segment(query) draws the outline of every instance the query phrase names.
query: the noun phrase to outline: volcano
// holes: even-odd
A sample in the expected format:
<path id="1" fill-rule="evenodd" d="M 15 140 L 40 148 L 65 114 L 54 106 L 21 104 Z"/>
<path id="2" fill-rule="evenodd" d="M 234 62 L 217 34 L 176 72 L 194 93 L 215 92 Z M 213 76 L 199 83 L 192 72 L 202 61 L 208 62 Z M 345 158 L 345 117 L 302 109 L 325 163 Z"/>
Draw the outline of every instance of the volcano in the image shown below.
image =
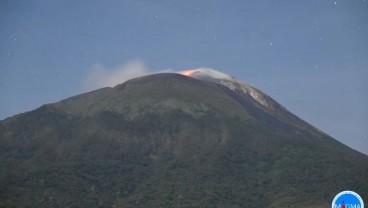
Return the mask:
<path id="1" fill-rule="evenodd" d="M 177 73 L 163 73 L 136 78 L 111 88 L 104 88 L 69 98 L 56 103 L 44 105 L 37 109 L 0 121 L 0 207 L 280 207 L 329 207 L 335 195 L 344 190 L 353 190 L 366 199 L 368 191 L 368 157 L 348 147 L 294 115 L 270 97 L 259 90 L 226 74 L 211 69 L 201 68 Z"/>

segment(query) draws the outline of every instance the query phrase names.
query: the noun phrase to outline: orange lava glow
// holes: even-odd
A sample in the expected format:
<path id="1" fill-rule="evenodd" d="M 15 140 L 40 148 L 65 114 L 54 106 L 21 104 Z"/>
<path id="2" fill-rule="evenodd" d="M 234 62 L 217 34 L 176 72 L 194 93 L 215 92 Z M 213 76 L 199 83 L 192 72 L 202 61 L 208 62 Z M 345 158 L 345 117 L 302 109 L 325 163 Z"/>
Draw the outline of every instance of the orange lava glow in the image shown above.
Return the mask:
<path id="1" fill-rule="evenodd" d="M 182 71 L 178 73 L 183 75 L 187 76 L 190 76 L 196 72 L 198 71 L 196 70 L 185 70 L 187 71 Z"/>

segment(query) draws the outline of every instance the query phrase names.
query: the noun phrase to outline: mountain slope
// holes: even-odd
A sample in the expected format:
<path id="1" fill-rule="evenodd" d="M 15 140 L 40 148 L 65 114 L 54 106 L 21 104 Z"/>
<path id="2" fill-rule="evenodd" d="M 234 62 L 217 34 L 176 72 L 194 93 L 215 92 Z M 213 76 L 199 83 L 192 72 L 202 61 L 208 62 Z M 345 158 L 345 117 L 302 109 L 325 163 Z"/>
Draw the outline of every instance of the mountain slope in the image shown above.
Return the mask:
<path id="1" fill-rule="evenodd" d="M 203 112 L 212 111 L 220 114 L 233 115 L 241 113 L 244 117 L 246 113 L 238 103 L 232 99 L 224 92 L 220 88 L 222 87 L 213 83 L 199 81 L 192 78 L 170 73 L 166 74 L 157 74 L 146 77 L 137 78 L 126 82 L 113 88 L 107 88 L 83 95 L 74 97 L 61 102 L 57 104 L 67 112 L 73 114 L 88 115 L 92 115 L 102 110 L 123 113 L 133 118 L 148 112 L 157 112 L 178 109 L 195 116 L 199 115 Z"/>
<path id="2" fill-rule="evenodd" d="M 174 74 L 157 74 L 131 80 L 113 88 L 106 88 L 67 99 L 58 103 L 45 105 L 35 110 L 0 121 L 0 163 L 4 168 L 0 168 L 0 207 L 206 207 L 328 207 L 334 195 L 342 190 L 349 189 L 363 194 L 368 192 L 368 157 L 349 148 L 289 113 L 270 98 L 259 91 L 260 95 L 268 99 L 269 105 L 264 105 L 248 93 L 217 81 Z"/>

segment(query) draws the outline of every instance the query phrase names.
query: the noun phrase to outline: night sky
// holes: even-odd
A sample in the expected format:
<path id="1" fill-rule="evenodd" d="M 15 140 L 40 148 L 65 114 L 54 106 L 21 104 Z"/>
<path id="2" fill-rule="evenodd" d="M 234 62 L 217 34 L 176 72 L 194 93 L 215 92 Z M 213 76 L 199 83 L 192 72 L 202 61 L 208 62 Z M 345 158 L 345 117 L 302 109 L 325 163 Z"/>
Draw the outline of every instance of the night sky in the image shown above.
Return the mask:
<path id="1" fill-rule="evenodd" d="M 278 1 L 246 0 L 218 1 L 214 0 L 190 1 L 155 1 L 121 0 L 91 1 L 65 0 L 61 1 L 47 0 L 0 0 L 0 119 L 37 108 L 43 104 L 50 103 L 97 88 L 122 82 L 130 78 L 160 71 L 178 71 L 203 67 L 209 67 L 231 75 L 256 87 L 272 97 L 293 113 L 352 148 L 368 154 L 368 4 L 365 0 L 288 0 Z"/>

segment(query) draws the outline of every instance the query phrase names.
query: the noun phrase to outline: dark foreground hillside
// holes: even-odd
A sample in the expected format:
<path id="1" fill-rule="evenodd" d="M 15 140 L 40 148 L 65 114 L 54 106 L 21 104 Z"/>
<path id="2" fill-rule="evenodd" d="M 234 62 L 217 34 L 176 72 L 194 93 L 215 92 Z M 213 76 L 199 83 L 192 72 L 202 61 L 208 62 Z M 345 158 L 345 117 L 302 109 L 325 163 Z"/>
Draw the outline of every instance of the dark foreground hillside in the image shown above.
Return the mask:
<path id="1" fill-rule="evenodd" d="M 0 207 L 272 207 L 329 207 L 334 195 L 343 190 L 354 190 L 367 200 L 368 186 L 368 157 L 353 150 L 300 121 L 297 125 L 277 117 L 275 113 L 265 111 L 245 96 L 236 99 L 236 95 L 223 86 L 178 75 L 163 74 L 145 77 L 127 82 L 114 88 L 108 88 L 78 96 L 58 103 L 43 106 L 35 110 L 0 121 Z"/>

